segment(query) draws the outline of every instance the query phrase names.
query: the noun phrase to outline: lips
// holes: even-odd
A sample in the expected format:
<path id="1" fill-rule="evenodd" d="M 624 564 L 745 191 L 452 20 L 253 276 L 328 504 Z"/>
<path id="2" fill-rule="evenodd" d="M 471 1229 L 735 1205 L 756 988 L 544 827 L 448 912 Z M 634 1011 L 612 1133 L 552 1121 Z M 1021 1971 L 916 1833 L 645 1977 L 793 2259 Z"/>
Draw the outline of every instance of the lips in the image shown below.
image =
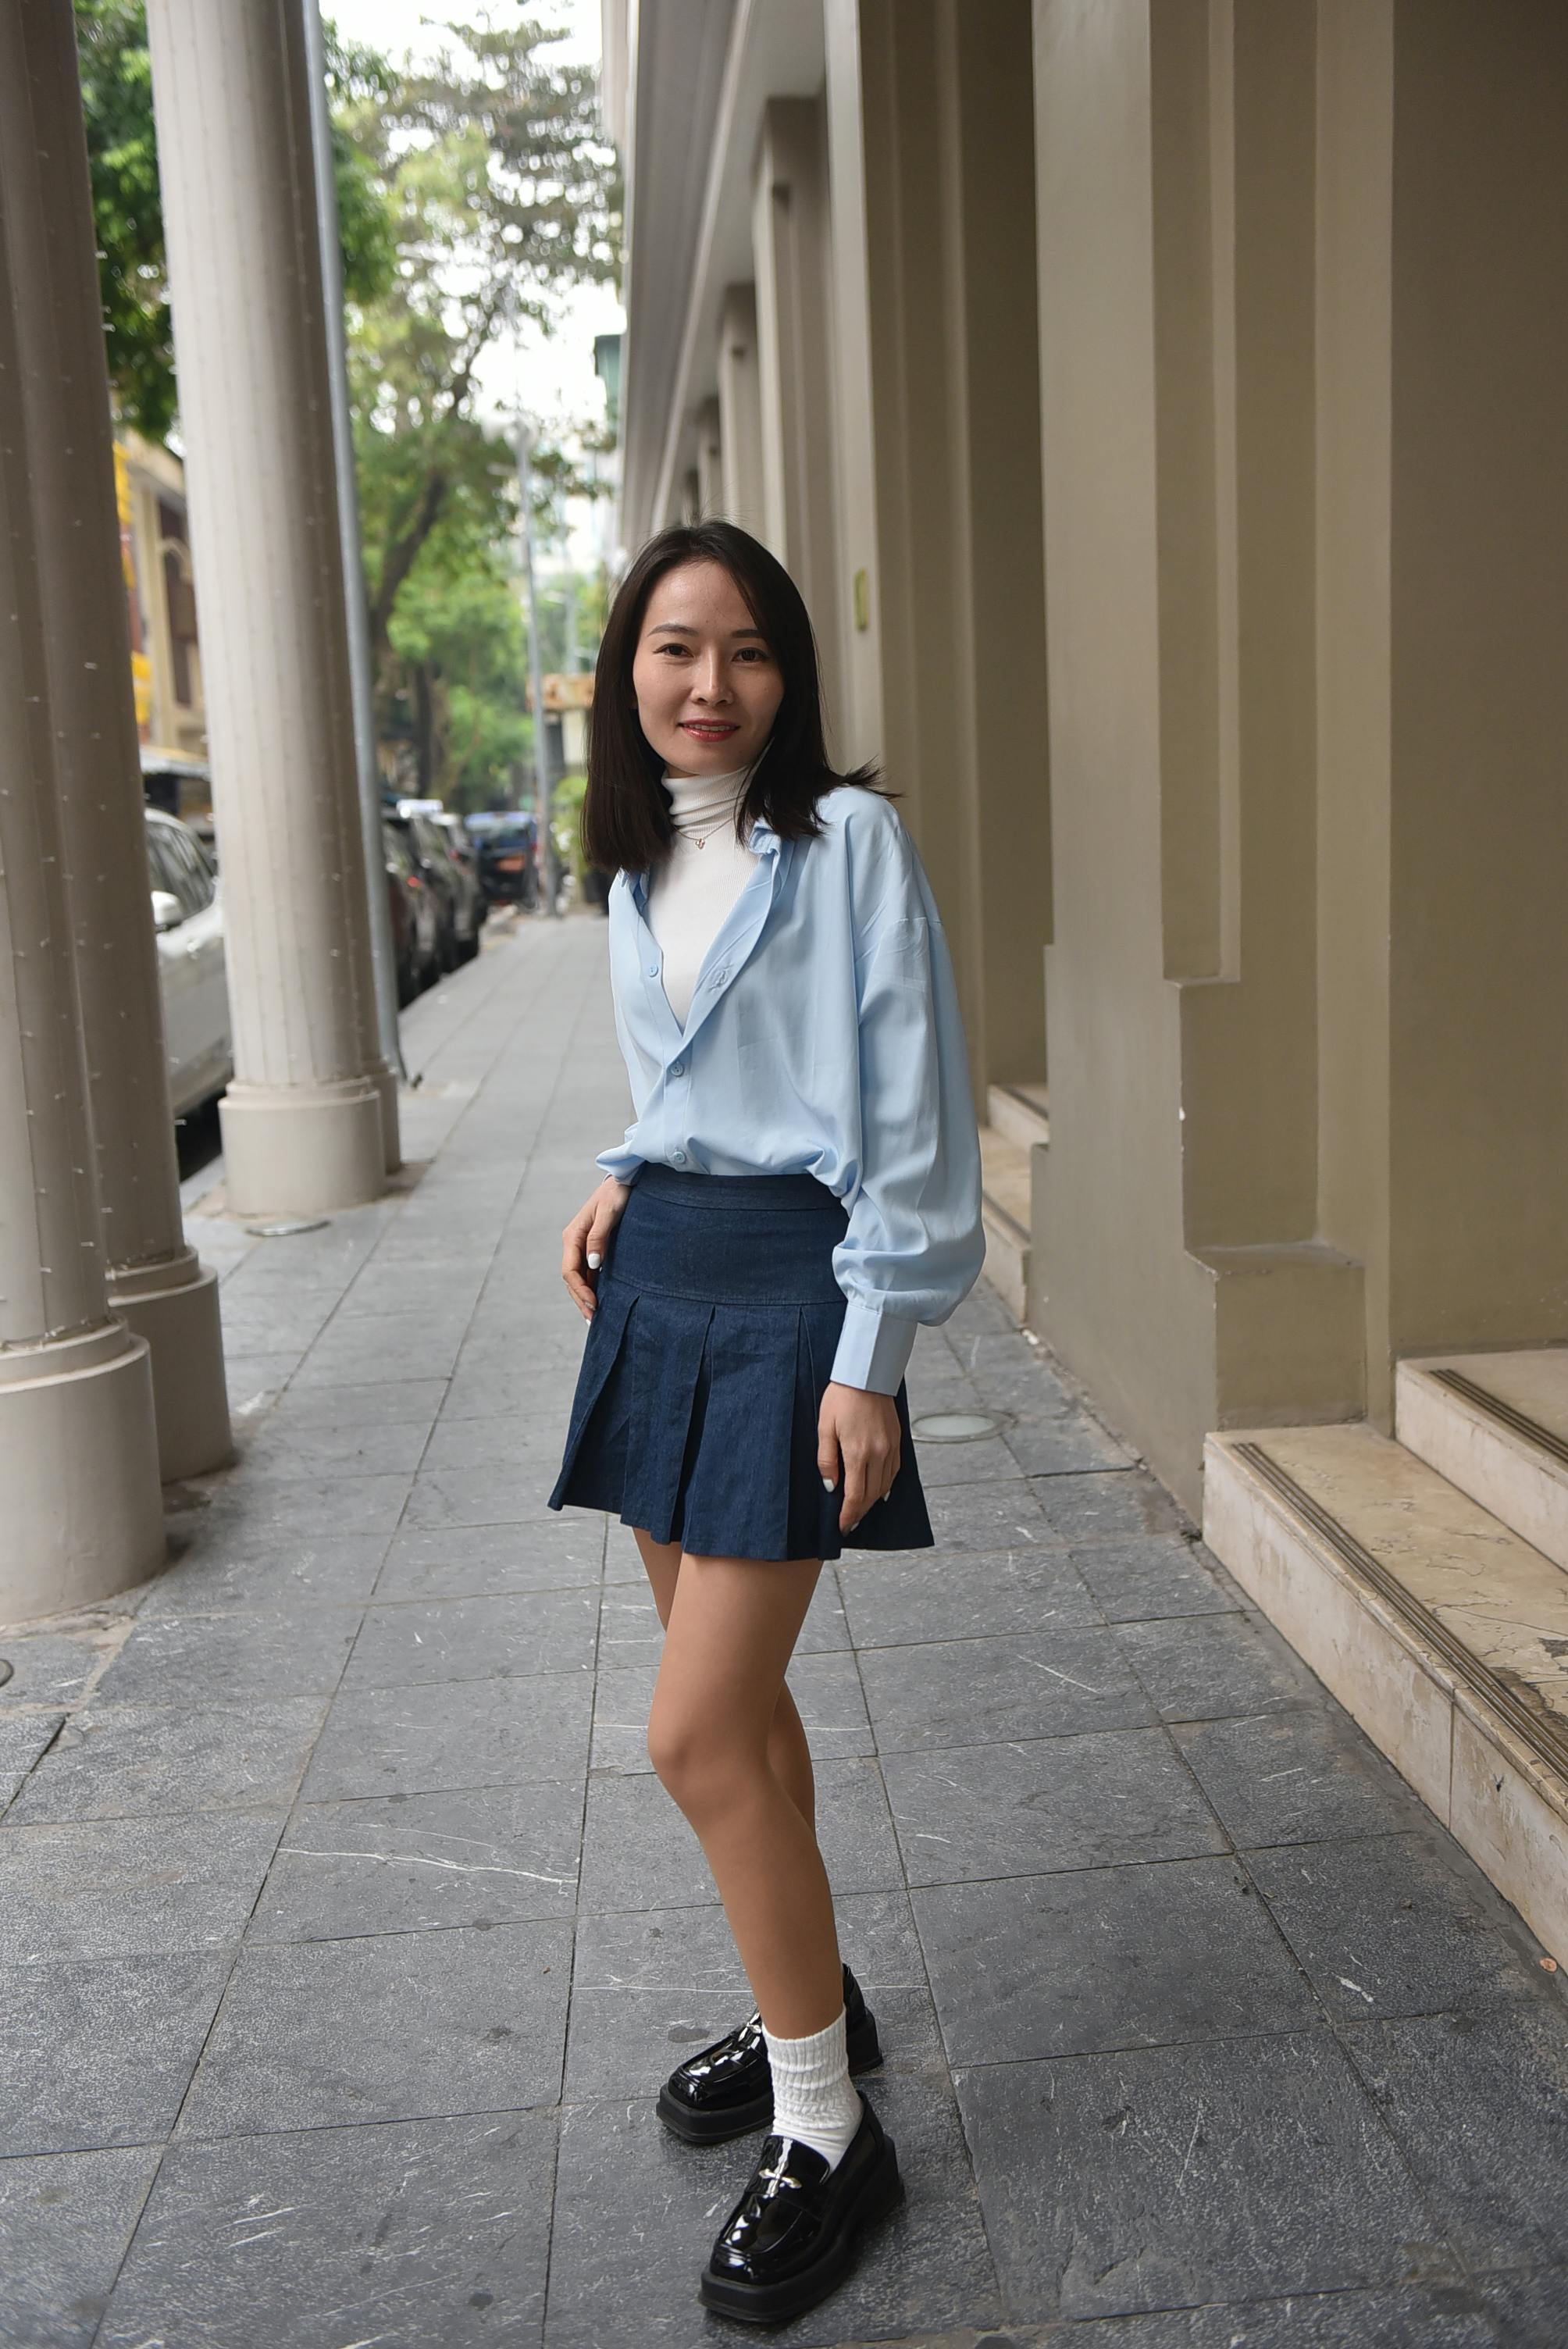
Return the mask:
<path id="1" fill-rule="evenodd" d="M 697 721 L 681 721 L 681 729 L 699 740 L 710 741 L 720 741 L 727 739 L 739 730 L 737 726 L 727 724 L 713 724 Z"/>

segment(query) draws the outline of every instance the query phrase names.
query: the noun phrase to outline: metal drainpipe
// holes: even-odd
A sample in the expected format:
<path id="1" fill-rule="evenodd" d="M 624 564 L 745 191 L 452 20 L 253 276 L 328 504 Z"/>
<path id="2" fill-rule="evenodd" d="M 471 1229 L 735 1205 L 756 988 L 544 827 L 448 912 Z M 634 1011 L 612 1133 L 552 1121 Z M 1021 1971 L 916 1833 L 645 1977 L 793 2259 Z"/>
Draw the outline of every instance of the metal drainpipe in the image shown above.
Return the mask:
<path id="1" fill-rule="evenodd" d="M 347 371 L 341 248 L 319 0 L 301 0 L 310 71 L 313 166 L 316 187 L 339 522 L 348 616 L 348 645 L 353 720 L 365 846 L 378 1039 L 385 1062 L 407 1081 L 401 1051 L 397 993 L 381 823 L 381 782 L 376 750 L 373 684 Z"/>

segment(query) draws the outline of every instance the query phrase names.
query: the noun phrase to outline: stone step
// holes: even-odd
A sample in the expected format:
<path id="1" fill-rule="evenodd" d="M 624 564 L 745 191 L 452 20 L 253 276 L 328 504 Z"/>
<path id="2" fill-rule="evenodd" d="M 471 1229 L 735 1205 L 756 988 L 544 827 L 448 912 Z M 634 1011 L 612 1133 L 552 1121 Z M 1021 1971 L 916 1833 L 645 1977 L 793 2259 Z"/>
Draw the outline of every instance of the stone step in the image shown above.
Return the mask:
<path id="1" fill-rule="evenodd" d="M 1561 1961 L 1568 1961 L 1568 1574 L 1412 1452 L 1362 1423 L 1210 1434 L 1205 1445 L 1204 1538 L 1224 1565 Z"/>
<path id="2" fill-rule="evenodd" d="M 1400 1442 L 1559 1566 L 1568 1568 L 1568 1346 L 1515 1351 L 1450 1355 L 1402 1361 L 1397 1371 L 1396 1431 Z"/>
<path id="3" fill-rule="evenodd" d="M 985 1276 L 1018 1322 L 1026 1319 L 1032 1216 L 1030 1153 L 992 1125 L 980 1127 L 983 1185 L 982 1211 L 986 1240 Z"/>
<path id="4" fill-rule="evenodd" d="M 990 1127 L 1023 1149 L 1049 1144 L 1049 1127 L 1046 1086 L 1034 1084 L 992 1084 L 987 1091 L 987 1115 Z"/>

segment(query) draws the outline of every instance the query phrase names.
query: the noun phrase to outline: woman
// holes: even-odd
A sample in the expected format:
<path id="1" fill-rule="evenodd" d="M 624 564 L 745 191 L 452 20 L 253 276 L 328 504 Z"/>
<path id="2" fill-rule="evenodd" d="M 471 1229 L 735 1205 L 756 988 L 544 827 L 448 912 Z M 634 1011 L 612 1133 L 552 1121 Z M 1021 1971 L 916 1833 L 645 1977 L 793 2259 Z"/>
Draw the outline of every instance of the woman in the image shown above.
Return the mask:
<path id="1" fill-rule="evenodd" d="M 752 2017 L 670 2075 L 657 2106 L 668 2129 L 701 2146 L 767 2127 L 760 2161 L 716 2242 L 699 2290 L 707 2306 L 754 2322 L 779 2322 L 814 2305 L 850 2271 L 860 2231 L 903 2197 L 894 2147 L 850 2076 L 882 2061 L 875 2023 L 838 1948 L 830 1890 L 816 1839 L 810 1752 L 784 1675 L 823 1562 L 851 1546 L 908 1550 L 933 1540 L 910 1436 L 903 1376 L 918 1323 L 942 1321 L 973 1285 L 983 1257 L 977 1133 L 951 966 L 936 908 L 913 844 L 869 769 L 843 778 L 827 764 L 814 639 L 799 592 L 768 550 L 738 528 L 714 522 L 665 531 L 641 552 L 617 594 L 598 660 L 583 823 L 587 855 L 613 871 L 609 936 L 616 1020 L 636 1113 L 623 1143 L 598 1158 L 605 1178 L 564 1230 L 562 1277 L 590 1326 L 560 1475 L 550 1502 L 612 1511 L 633 1527 L 666 1633 L 647 1736 L 654 1767 L 701 1840 L 757 2002 Z"/>

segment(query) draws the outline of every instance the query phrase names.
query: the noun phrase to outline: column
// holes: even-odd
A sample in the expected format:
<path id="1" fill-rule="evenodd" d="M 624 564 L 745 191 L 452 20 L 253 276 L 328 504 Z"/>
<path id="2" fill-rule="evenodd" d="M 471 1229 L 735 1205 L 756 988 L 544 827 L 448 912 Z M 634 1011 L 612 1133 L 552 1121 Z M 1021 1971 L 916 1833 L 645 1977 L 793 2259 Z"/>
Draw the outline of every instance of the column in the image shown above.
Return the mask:
<path id="1" fill-rule="evenodd" d="M 44 516 L 36 592 L 55 675 L 55 756 L 64 854 L 87 1057 L 110 1305 L 150 1346 L 161 1472 L 165 1482 L 216 1468 L 232 1455 L 216 1278 L 184 1241 L 155 940 L 146 876 L 145 828 L 115 495 L 112 439 L 91 206 L 70 13 L 36 0 L 22 10 L 36 162 L 39 235 L 18 253 L 14 287 L 27 364 L 23 381 L 36 510 Z"/>
<path id="2" fill-rule="evenodd" d="M 35 126 L 35 73 L 71 28 L 70 13 L 41 0 L 0 12 L 0 736 L 6 747 L 5 781 L 0 788 L 0 1618 L 13 1622 L 94 1602 L 153 1574 L 165 1556 L 149 1350 L 108 1308 L 95 1159 L 57 806 L 57 727 L 69 701 L 69 662 L 37 595 L 38 555 L 58 518 L 50 509 L 27 373 L 39 363 L 26 338 L 37 324 L 32 295 L 49 208 L 59 199 L 55 164 Z"/>
<path id="3" fill-rule="evenodd" d="M 703 403 L 696 419 L 698 494 L 698 508 L 704 518 L 722 518 L 725 514 L 719 401 L 715 397 Z"/>
<path id="4" fill-rule="evenodd" d="M 149 20 L 217 823 L 222 866 L 237 1073 L 222 1107 L 229 1206 L 238 1212 L 330 1210 L 378 1195 L 386 1183 L 364 831 L 357 797 L 346 613 L 335 471 L 331 390 L 313 170 L 305 31 L 297 0 L 151 0 Z"/>
<path id="5" fill-rule="evenodd" d="M 836 729 L 840 715 L 839 594 L 834 479 L 831 321 L 828 296 L 830 231 L 824 109 L 818 100 L 775 98 L 765 109 L 754 181 L 753 222 L 766 541 L 794 578 L 808 604 L 819 643 L 830 722 Z"/>
<path id="6" fill-rule="evenodd" d="M 760 539 L 766 536 L 766 504 L 763 473 L 761 403 L 758 374 L 756 289 L 750 283 L 726 287 L 720 316 L 718 362 L 722 506 L 725 517 Z"/>

